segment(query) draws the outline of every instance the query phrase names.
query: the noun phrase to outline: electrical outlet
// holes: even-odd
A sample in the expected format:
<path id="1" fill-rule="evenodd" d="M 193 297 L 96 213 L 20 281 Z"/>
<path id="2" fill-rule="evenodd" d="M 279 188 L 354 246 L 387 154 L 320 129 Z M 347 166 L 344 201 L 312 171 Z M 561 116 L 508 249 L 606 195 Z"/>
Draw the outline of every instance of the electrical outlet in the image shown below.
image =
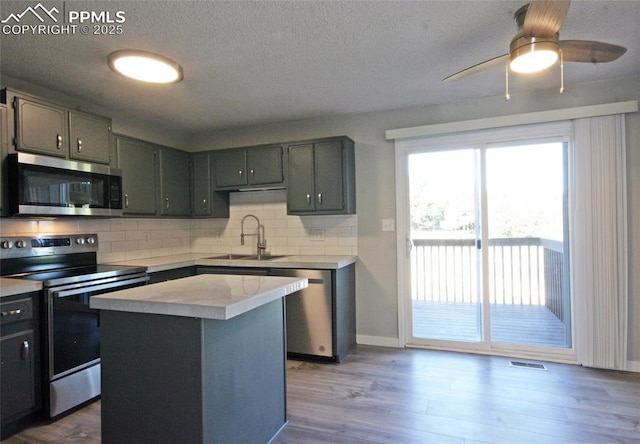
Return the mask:
<path id="1" fill-rule="evenodd" d="M 325 235 L 324 229 L 310 229 L 308 233 L 309 237 L 311 241 L 319 242 L 323 242 L 325 240 L 324 237 L 324 233 Z"/>
<path id="2" fill-rule="evenodd" d="M 383 219 L 382 222 L 382 231 L 388 232 L 392 232 L 395 231 L 395 220 L 393 219 Z"/>

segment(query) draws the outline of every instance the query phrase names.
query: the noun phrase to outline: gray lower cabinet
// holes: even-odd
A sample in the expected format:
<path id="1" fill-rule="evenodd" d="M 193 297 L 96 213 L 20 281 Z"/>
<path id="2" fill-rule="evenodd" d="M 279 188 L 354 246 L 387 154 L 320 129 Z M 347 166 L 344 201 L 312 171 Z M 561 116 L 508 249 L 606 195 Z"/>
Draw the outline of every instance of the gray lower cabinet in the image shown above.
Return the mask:
<path id="1" fill-rule="evenodd" d="M 123 201 L 123 214 L 128 215 L 143 215 L 152 216 L 157 214 L 156 193 L 156 166 L 157 148 L 152 144 L 142 141 L 122 136 L 116 136 L 116 147 L 117 165 L 122 171 Z"/>
<path id="2" fill-rule="evenodd" d="M 192 154 L 191 164 L 192 166 L 192 215 L 198 217 L 208 217 L 229 218 L 229 191 L 214 191 L 213 162 L 212 156 L 209 152 Z"/>
<path id="3" fill-rule="evenodd" d="M 190 216 L 190 154 L 180 150 L 164 147 L 160 147 L 159 152 L 160 180 L 160 213 L 164 216 Z"/>
<path id="4" fill-rule="evenodd" d="M 214 151 L 214 172 L 216 189 L 238 189 L 248 187 L 265 186 L 283 186 L 284 181 L 283 162 L 284 150 L 282 145 L 265 146 L 229 149 Z"/>
<path id="5" fill-rule="evenodd" d="M 11 114 L 9 127 L 12 132 L 13 145 L 16 151 L 20 151 L 79 160 L 106 164 L 110 164 L 110 150 L 112 142 L 111 125 L 111 119 L 104 117 L 68 109 L 61 105 L 5 88 L 2 92 L 2 101 L 12 106 L 13 110 Z"/>
<path id="6" fill-rule="evenodd" d="M 35 292 L 1 298 L 0 309 L 2 316 L 0 322 L 0 356 L 1 360 L 0 371 L 0 407 L 3 437 L 7 434 L 14 432 L 17 424 L 20 420 L 39 409 L 41 404 L 39 360 L 38 304 L 39 293 Z"/>
<path id="7" fill-rule="evenodd" d="M 346 137 L 328 139 L 288 145 L 288 158 L 289 174 L 287 190 L 287 212 L 292 215 L 355 214 L 355 174 L 354 145 L 353 141 Z"/>
<path id="8" fill-rule="evenodd" d="M 101 310 L 102 413 L 101 418 L 102 440 L 103 444 L 221 443 L 268 443 L 286 423 L 286 370 L 284 328 L 284 300 L 279 299 L 227 320 Z"/>

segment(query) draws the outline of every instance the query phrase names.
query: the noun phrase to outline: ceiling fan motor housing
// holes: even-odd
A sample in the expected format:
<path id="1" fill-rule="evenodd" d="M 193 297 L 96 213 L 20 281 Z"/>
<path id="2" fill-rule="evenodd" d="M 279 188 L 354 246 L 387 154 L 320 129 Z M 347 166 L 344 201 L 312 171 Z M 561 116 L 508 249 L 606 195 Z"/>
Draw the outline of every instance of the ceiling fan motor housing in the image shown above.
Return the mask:
<path id="1" fill-rule="evenodd" d="M 520 72 L 534 72 L 544 69 L 553 64 L 558 60 L 560 48 L 559 45 L 559 34 L 557 33 L 552 37 L 517 36 L 511 41 L 510 48 L 510 66 L 513 71 Z M 535 58 L 535 67 L 525 60 L 531 60 L 532 64 Z"/>

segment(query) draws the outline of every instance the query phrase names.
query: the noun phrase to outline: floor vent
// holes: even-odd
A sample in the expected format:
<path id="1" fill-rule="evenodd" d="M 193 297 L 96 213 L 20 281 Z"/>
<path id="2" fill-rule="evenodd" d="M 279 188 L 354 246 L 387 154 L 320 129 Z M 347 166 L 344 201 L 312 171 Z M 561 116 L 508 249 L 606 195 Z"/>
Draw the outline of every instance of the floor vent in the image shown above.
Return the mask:
<path id="1" fill-rule="evenodd" d="M 514 367 L 527 368 L 542 370 L 547 370 L 547 369 L 544 365 L 536 363 L 531 363 L 519 361 L 510 361 L 510 365 Z"/>

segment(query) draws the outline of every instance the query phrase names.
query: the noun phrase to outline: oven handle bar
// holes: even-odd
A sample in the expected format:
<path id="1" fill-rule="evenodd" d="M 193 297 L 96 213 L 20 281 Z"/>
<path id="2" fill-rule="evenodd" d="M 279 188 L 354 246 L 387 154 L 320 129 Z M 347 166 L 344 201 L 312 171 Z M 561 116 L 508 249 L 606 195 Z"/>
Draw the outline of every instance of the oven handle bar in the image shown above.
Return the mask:
<path id="1" fill-rule="evenodd" d="M 65 291 L 56 291 L 52 292 L 53 296 L 58 298 L 62 298 L 75 295 L 84 293 L 89 292 L 99 291 L 109 289 L 115 289 L 133 284 L 139 283 L 141 284 L 147 282 L 150 278 L 147 276 L 126 280 L 121 280 L 114 282 L 99 285 L 87 286 Z"/>

